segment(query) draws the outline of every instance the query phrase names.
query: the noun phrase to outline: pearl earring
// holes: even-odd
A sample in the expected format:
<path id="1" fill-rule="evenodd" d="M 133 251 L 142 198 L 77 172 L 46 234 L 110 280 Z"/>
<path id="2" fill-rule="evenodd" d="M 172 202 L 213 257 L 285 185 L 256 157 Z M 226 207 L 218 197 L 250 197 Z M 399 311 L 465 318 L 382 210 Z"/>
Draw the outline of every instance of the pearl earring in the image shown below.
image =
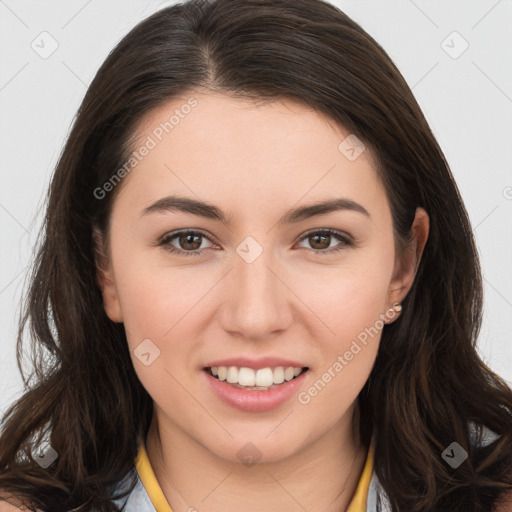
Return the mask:
<path id="1" fill-rule="evenodd" d="M 401 312 L 403 306 L 399 303 L 394 303 L 390 308 L 389 306 L 388 312 L 386 315 L 386 320 L 384 320 L 384 323 L 388 323 L 397 313 Z"/>

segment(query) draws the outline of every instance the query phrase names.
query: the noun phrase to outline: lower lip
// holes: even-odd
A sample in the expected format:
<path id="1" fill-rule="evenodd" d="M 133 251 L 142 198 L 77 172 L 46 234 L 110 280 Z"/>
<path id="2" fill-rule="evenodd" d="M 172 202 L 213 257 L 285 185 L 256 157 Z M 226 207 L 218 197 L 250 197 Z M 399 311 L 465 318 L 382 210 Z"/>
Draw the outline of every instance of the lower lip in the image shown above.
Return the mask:
<path id="1" fill-rule="evenodd" d="M 211 375 L 209 370 L 202 370 L 206 377 L 211 388 L 221 401 L 230 406 L 246 412 L 264 412 L 278 407 L 283 404 L 296 394 L 303 383 L 305 376 L 309 370 L 302 372 L 299 376 L 276 387 L 268 390 L 246 390 L 241 388 L 237 388 L 224 381 L 221 381 Z"/>

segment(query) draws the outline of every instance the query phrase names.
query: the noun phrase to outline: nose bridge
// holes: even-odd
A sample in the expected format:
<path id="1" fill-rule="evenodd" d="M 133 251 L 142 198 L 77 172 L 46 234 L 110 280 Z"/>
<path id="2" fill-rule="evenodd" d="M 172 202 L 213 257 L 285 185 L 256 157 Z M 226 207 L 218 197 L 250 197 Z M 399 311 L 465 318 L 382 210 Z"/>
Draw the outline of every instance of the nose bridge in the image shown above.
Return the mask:
<path id="1" fill-rule="evenodd" d="M 275 275 L 269 270 L 274 266 L 274 254 L 269 245 L 265 247 L 252 236 L 249 236 L 240 243 L 236 249 L 237 255 L 235 259 L 235 278 L 239 285 L 237 294 L 240 300 L 244 300 L 245 306 L 252 303 L 259 308 L 261 304 L 269 304 L 275 301 L 276 297 L 276 293 L 280 293 L 276 290 Z M 266 238 L 268 243 L 269 237 Z"/>
<path id="2" fill-rule="evenodd" d="M 259 338 L 276 330 L 286 328 L 291 315 L 289 308 L 287 313 L 287 298 L 286 287 L 275 274 L 277 265 L 274 251 L 269 247 L 265 247 L 253 237 L 249 236 L 236 247 L 236 254 L 233 261 L 233 271 L 231 276 L 229 293 L 230 298 L 226 303 L 228 310 L 225 328 L 230 331 L 238 331 L 246 337 Z"/>

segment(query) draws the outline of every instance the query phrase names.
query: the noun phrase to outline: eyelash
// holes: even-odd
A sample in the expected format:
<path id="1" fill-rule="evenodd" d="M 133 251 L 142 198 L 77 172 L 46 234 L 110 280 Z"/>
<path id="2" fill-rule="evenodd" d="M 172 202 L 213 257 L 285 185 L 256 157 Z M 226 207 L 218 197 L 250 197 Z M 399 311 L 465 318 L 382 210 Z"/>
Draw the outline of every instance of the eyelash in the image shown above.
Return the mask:
<path id="1" fill-rule="evenodd" d="M 192 251 L 186 251 L 178 249 L 172 246 L 170 242 L 181 235 L 197 235 L 208 240 L 213 243 L 208 236 L 199 231 L 189 229 L 185 229 L 164 235 L 159 241 L 157 245 L 162 246 L 168 251 L 179 255 L 190 256 L 198 256 L 202 254 L 205 249 Z M 314 235 L 329 235 L 339 240 L 341 243 L 333 248 L 329 249 L 317 250 L 312 249 L 316 254 L 321 255 L 332 254 L 344 249 L 344 248 L 353 246 L 354 242 L 340 232 L 327 228 L 325 229 L 319 229 L 307 232 L 299 241 L 300 242 Z"/>

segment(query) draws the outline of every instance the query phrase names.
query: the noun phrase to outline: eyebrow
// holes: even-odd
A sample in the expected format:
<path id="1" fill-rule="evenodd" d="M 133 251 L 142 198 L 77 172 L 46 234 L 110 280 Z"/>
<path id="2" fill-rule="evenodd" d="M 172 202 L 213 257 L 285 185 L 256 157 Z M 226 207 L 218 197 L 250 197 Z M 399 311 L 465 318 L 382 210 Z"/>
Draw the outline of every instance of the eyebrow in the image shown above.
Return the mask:
<path id="1" fill-rule="evenodd" d="M 178 211 L 218 221 L 226 225 L 230 225 L 232 221 L 232 216 L 227 214 L 220 208 L 209 203 L 190 198 L 175 195 L 171 195 L 160 199 L 144 209 L 141 213 L 141 217 L 157 212 Z M 315 216 L 322 215 L 337 211 L 354 211 L 371 218 L 370 214 L 362 205 L 348 198 L 338 198 L 318 202 L 292 209 L 285 214 L 277 223 L 279 225 L 296 223 Z"/>

